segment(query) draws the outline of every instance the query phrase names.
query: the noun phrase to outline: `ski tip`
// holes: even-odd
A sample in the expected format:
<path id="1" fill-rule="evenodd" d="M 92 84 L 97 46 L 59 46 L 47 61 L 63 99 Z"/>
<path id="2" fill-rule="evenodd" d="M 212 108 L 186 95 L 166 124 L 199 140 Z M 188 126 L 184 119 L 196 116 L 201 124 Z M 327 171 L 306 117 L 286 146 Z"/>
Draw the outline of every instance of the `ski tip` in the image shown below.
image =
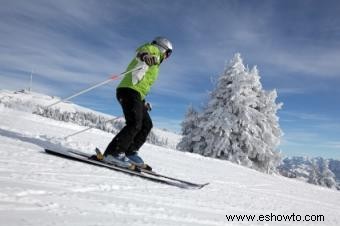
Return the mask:
<path id="1" fill-rule="evenodd" d="M 210 184 L 211 183 L 205 183 L 203 184 L 199 184 L 196 186 L 194 187 L 197 189 L 201 189 L 206 186 Z"/>
<path id="2" fill-rule="evenodd" d="M 189 184 L 183 183 L 183 187 L 181 187 L 186 189 L 193 190 L 199 190 L 203 188 L 208 185 L 209 185 L 209 183 L 199 184 Z"/>
<path id="3" fill-rule="evenodd" d="M 201 188 L 206 186 L 210 184 L 209 182 L 204 184 L 203 184 L 200 186 Z"/>

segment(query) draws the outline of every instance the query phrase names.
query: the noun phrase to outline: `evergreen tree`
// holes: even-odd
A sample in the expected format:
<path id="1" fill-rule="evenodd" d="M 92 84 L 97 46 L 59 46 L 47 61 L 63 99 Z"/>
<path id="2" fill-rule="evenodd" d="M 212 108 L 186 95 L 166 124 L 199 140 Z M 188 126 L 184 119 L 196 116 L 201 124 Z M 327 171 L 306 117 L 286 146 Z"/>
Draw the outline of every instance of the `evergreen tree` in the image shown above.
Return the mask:
<path id="1" fill-rule="evenodd" d="M 187 110 L 184 121 L 181 123 L 182 129 L 182 133 L 183 137 L 179 144 L 177 145 L 177 149 L 180 150 L 184 151 L 193 152 L 192 146 L 193 148 L 192 142 L 194 134 L 193 132 L 196 128 L 197 129 L 198 118 L 198 114 L 196 110 L 194 109 L 192 105 L 190 105 Z"/>
<path id="2" fill-rule="evenodd" d="M 318 165 L 315 159 L 312 159 L 310 168 L 311 168 L 309 175 L 308 181 L 306 182 L 317 185 L 319 184 L 319 180 L 320 174 Z"/>
<path id="3" fill-rule="evenodd" d="M 189 144 L 187 148 L 180 146 L 185 150 L 192 150 L 193 152 L 208 156 L 226 159 L 241 164 L 263 171 L 275 170 L 276 167 L 280 160 L 280 154 L 275 150 L 280 141 L 281 134 L 276 113 L 282 104 L 275 104 L 277 95 L 275 90 L 268 92 L 263 90 L 260 81 L 260 77 L 255 66 L 251 71 L 245 67 L 239 54 L 236 54 L 217 82 L 216 87 L 210 95 L 210 99 L 206 107 L 201 114 L 198 115 L 198 122 L 196 127 L 188 134 L 184 134 L 182 143 Z"/>
<path id="4" fill-rule="evenodd" d="M 308 157 L 294 157 L 290 158 L 287 158 L 282 161 L 283 164 L 278 167 L 278 169 L 282 175 L 287 176 L 292 175 L 296 176 L 293 178 L 298 178 L 312 184 L 327 187 L 334 189 L 339 189 L 339 184 L 337 183 L 336 176 L 330 164 L 330 160 L 319 157 L 309 159 Z"/>
<path id="5" fill-rule="evenodd" d="M 337 185 L 335 181 L 335 176 L 333 172 L 329 169 L 329 163 L 327 159 L 322 159 L 321 162 L 320 170 L 319 185 L 327 187 L 335 189 Z"/>

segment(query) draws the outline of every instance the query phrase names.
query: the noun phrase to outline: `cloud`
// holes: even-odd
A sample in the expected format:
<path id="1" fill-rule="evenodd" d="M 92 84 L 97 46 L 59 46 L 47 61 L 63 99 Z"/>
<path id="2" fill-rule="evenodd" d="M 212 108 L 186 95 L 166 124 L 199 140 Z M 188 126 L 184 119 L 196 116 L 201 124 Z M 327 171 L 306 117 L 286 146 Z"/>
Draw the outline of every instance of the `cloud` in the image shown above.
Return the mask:
<path id="1" fill-rule="evenodd" d="M 300 88 L 279 88 L 277 89 L 278 95 L 285 95 L 290 94 L 294 95 L 301 94 L 305 94 L 306 92 L 306 91 Z"/>
<path id="2" fill-rule="evenodd" d="M 331 142 L 326 142 L 324 146 L 329 148 L 336 149 L 340 151 L 340 141 L 333 141 Z"/>
<path id="3" fill-rule="evenodd" d="M 123 71 L 133 55 L 133 51 L 126 52 L 126 47 L 132 43 L 131 39 L 123 37 L 117 33 L 101 25 L 108 20 L 107 16 L 116 17 L 115 12 L 111 15 L 108 10 L 96 11 L 92 3 L 85 4 L 81 1 L 60 1 L 56 2 L 48 1 L 38 1 L 28 2 L 22 1 L 20 2 L 6 2 L 0 10 L 0 16 L 5 19 L 0 20 L 1 41 L 0 48 L 1 88 L 19 87 L 27 78 L 27 74 L 34 68 L 34 86 L 39 90 L 49 94 L 70 93 L 105 79 L 111 74 Z M 96 37 L 96 32 L 101 35 Z"/>
<path id="4" fill-rule="evenodd" d="M 306 143 L 313 142 L 313 144 L 315 140 L 319 140 L 320 136 L 320 134 L 314 132 L 310 132 L 302 130 L 301 131 L 297 130 L 292 130 L 285 132 L 284 139 L 284 141 L 287 143 L 292 143 L 306 145 Z"/>
<path id="5" fill-rule="evenodd" d="M 336 62 L 340 62 L 340 52 L 338 49 L 328 48 L 318 48 L 318 49 L 307 47 L 301 47 L 298 49 L 277 49 L 276 51 L 268 52 L 266 53 L 272 57 L 262 57 L 262 61 L 266 62 L 266 63 L 284 68 L 291 72 L 306 74 L 318 77 L 340 77 L 340 65 Z"/>
<path id="6" fill-rule="evenodd" d="M 332 119 L 325 115 L 317 114 L 313 113 L 309 113 L 293 111 L 282 111 L 280 114 L 284 115 L 293 119 L 299 120 L 303 120 L 318 121 L 327 122 L 332 121 Z"/>
<path id="7" fill-rule="evenodd" d="M 310 46 L 302 46 L 298 49 L 294 46 L 287 45 L 273 39 L 276 29 L 271 21 L 275 20 L 275 5 L 270 2 L 263 4 L 250 4 L 246 5 L 236 2 L 217 1 L 213 4 L 209 4 L 205 1 L 197 1 L 197 5 L 187 5 L 183 7 L 182 1 L 175 1 L 168 5 L 163 2 L 153 2 L 152 7 L 144 2 L 126 1 L 104 1 L 99 4 L 95 2 L 71 1 L 59 1 L 7 2 L 0 10 L 2 17 L 6 19 L 0 21 L 1 37 L 2 42 L 0 46 L 1 53 L 0 58 L 2 73 L 16 68 L 25 71 L 29 71 L 34 67 L 39 75 L 53 82 L 75 83 L 79 85 L 86 85 L 105 78 L 110 73 L 123 71 L 133 55 L 134 49 L 144 40 L 146 41 L 159 32 L 165 32 L 174 42 L 174 56 L 161 68 L 161 77 L 156 91 L 194 100 L 207 90 L 206 86 L 196 82 L 200 80 L 209 83 L 210 76 L 216 76 L 222 72 L 226 61 L 237 51 L 242 52 L 246 60 L 262 66 L 273 65 L 285 71 L 298 72 L 312 74 L 316 76 L 336 76 L 340 66 L 336 63 L 340 52 L 328 47 L 315 48 L 309 51 Z M 287 84 L 281 89 L 288 93 L 305 92 L 297 90 L 303 88 L 291 87 Z M 287 75 L 275 73 L 274 77 L 282 77 Z M 147 22 L 156 17 L 151 27 Z M 192 96 L 185 95 L 191 89 Z M 264 77 L 271 77 L 265 73 Z"/>

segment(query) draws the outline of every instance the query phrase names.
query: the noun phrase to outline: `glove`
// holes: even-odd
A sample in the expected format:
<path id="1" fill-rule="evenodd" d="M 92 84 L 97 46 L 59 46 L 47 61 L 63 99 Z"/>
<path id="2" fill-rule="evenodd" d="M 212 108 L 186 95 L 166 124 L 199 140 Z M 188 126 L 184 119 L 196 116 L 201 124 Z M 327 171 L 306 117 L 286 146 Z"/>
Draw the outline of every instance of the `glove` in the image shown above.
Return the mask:
<path id="1" fill-rule="evenodd" d="M 152 107 L 151 103 L 147 102 L 144 102 L 144 105 L 148 112 L 149 110 L 149 113 L 152 109 Z"/>
<path id="2" fill-rule="evenodd" d="M 142 59 L 148 66 L 152 66 L 158 64 L 158 61 L 157 57 L 149 54 L 144 54 L 146 55 L 143 55 Z"/>

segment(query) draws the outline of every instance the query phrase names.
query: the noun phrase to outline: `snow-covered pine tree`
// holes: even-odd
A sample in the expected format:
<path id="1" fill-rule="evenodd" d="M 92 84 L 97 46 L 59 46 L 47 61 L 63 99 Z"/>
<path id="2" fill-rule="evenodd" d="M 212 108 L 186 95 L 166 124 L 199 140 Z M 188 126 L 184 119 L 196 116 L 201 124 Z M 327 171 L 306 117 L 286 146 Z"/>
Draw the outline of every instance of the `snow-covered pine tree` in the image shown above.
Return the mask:
<path id="1" fill-rule="evenodd" d="M 312 158 L 304 157 L 289 157 L 291 158 L 286 158 L 282 161 L 282 165 L 279 166 L 278 169 L 281 175 L 289 177 L 294 174 L 293 178 L 297 178 L 306 182 L 317 185 L 331 188 L 340 190 L 340 186 L 337 179 L 333 166 L 329 163 L 337 160 L 326 159 L 319 157 Z"/>
<path id="2" fill-rule="evenodd" d="M 192 105 L 190 105 L 187 110 L 184 120 L 181 124 L 182 128 L 182 133 L 183 137 L 177 146 L 177 149 L 182 151 L 193 152 L 192 145 L 193 138 L 194 134 L 193 131 L 197 128 L 198 118 L 198 112 L 194 109 Z"/>
<path id="3" fill-rule="evenodd" d="M 189 134 L 184 134 L 183 139 L 191 139 L 192 142 L 186 142 L 190 146 L 181 149 L 188 150 L 208 156 L 226 159 L 258 170 L 267 172 L 275 170 L 281 158 L 279 153 L 276 149 L 280 141 L 281 133 L 276 112 L 283 105 L 275 103 L 277 95 L 275 90 L 268 92 L 262 89 L 258 72 L 255 66 L 251 71 L 245 67 L 241 58 L 240 54 L 235 54 L 234 58 L 232 59 L 222 75 L 218 79 L 216 87 L 210 95 L 210 99 L 205 109 L 198 117 L 197 127 Z"/>
<path id="4" fill-rule="evenodd" d="M 317 185 L 319 184 L 319 178 L 320 176 L 319 167 L 315 159 L 311 159 L 313 160 L 309 161 L 311 165 L 310 164 L 311 171 L 310 169 L 309 177 L 307 181 L 309 183 Z"/>
<path id="5" fill-rule="evenodd" d="M 329 168 L 329 161 L 326 159 L 321 159 L 320 171 L 319 184 L 322 186 L 328 187 L 334 189 L 336 188 L 337 184 L 335 180 L 335 175 Z"/>

